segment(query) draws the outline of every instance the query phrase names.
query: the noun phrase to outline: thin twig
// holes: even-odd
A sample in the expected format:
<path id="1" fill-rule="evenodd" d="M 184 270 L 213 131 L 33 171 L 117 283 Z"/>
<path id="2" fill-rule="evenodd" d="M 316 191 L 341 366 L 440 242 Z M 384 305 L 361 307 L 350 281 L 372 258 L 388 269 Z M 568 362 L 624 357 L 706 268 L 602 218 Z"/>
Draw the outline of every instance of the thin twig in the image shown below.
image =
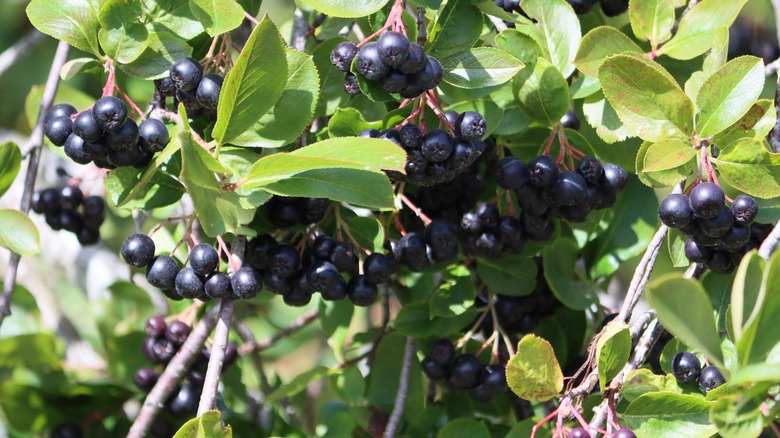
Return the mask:
<path id="1" fill-rule="evenodd" d="M 279 341 L 289 336 L 303 328 L 317 319 L 320 314 L 318 309 L 312 309 L 295 320 L 287 327 L 277 332 L 269 337 L 257 342 L 245 342 L 238 350 L 240 354 L 247 354 L 255 351 L 260 352 L 269 348 L 276 344 Z"/>
<path id="2" fill-rule="evenodd" d="M 774 153 L 780 152 L 780 111 L 776 116 L 776 122 L 768 134 L 767 139 Z M 774 103 L 776 108 L 780 105 L 780 75 L 778 75 L 778 81 L 777 85 L 774 99 Z"/>
<path id="3" fill-rule="evenodd" d="M 296 8 L 294 14 L 292 33 L 290 43 L 291 47 L 301 52 L 305 51 L 306 40 L 309 33 L 309 25 L 303 15 L 302 11 L 298 8 Z"/>
<path id="4" fill-rule="evenodd" d="M 778 222 L 767 237 L 765 239 L 759 248 L 758 254 L 763 258 L 768 260 L 771 256 L 780 241 L 780 220 Z"/>
<path id="5" fill-rule="evenodd" d="M 141 438 L 146 436 L 158 411 L 163 407 L 170 394 L 176 387 L 200 352 L 204 342 L 214 327 L 218 314 L 219 306 L 214 306 L 201 320 L 194 328 L 181 348 L 171 360 L 146 398 L 128 434 L 128 438 Z"/>
<path id="6" fill-rule="evenodd" d="M 414 338 L 408 337 L 407 339 L 399 383 L 399 387 L 396 395 L 392 412 L 384 432 L 384 438 L 391 438 L 395 437 L 398 427 L 404 411 L 406 399 L 408 395 L 411 366 L 415 357 L 416 347 L 416 342 Z"/>
<path id="7" fill-rule="evenodd" d="M 33 29 L 13 45 L 5 50 L 0 56 L 0 76 L 1 76 L 20 59 L 24 56 L 30 53 L 31 48 L 43 40 L 45 35 L 36 29 Z M 57 72 L 59 75 L 59 68 Z"/>
<path id="8" fill-rule="evenodd" d="M 67 60 L 70 46 L 62 40 L 58 45 L 49 73 L 42 98 L 35 127 L 32 132 L 26 149 L 30 150 L 29 156 L 30 158 L 24 184 L 24 188 L 19 210 L 26 214 L 29 212 L 43 145 L 43 124 L 46 113 L 52 105 L 60 80 L 59 72 Z M 0 325 L 11 312 L 10 306 L 21 256 L 15 253 L 11 253 L 3 284 L 2 293 L 0 297 Z"/>
<path id="9" fill-rule="evenodd" d="M 496 29 L 497 32 L 499 33 L 503 31 L 508 29 L 508 27 L 504 22 L 504 21 L 497 17 L 491 15 L 487 15 L 489 19 Z"/>
<path id="10" fill-rule="evenodd" d="M 683 11 L 679 18 L 674 24 L 672 29 L 672 33 L 675 34 L 683 17 L 693 9 L 700 1 L 701 0 L 690 0 L 686 7 Z"/>
<path id="11" fill-rule="evenodd" d="M 216 401 L 220 377 L 227 345 L 231 321 L 233 315 L 234 303 L 232 298 L 223 298 L 220 302 L 219 316 L 215 331 L 210 355 L 197 415 L 200 416 L 214 408 Z M 233 240 L 230 251 L 233 262 L 229 267 L 234 271 L 240 269 L 243 262 L 246 240 L 244 236 L 236 235 Z"/>

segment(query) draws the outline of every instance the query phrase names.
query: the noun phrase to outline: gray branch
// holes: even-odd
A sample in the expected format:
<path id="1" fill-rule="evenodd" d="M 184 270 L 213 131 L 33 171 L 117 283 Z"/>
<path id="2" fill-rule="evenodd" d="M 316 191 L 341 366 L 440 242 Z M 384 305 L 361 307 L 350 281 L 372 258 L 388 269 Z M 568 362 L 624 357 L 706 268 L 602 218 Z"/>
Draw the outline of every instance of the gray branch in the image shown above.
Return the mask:
<path id="1" fill-rule="evenodd" d="M 40 42 L 44 40 L 45 34 L 42 33 L 35 29 L 34 29 L 23 37 L 12 46 L 5 50 L 0 56 L 0 77 L 11 67 L 23 57 L 29 53 L 30 49 Z M 63 66 L 58 66 L 57 75 L 62 67 Z"/>
<path id="2" fill-rule="evenodd" d="M 394 406 L 390 417 L 384 432 L 383 438 L 391 438 L 395 437 L 400 422 L 404 411 L 406 399 L 408 395 L 410 374 L 412 362 L 415 358 L 416 346 L 416 342 L 413 337 L 408 337 L 407 339 L 399 383 L 399 387 L 395 397 Z"/>

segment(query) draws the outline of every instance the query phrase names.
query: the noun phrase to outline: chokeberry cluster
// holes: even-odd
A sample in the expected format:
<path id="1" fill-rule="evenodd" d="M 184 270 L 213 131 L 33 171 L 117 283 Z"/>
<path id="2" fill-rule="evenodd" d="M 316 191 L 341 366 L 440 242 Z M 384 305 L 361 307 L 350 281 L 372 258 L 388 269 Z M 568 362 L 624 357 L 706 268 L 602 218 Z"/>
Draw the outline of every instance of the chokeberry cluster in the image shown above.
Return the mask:
<path id="1" fill-rule="evenodd" d="M 734 199 L 730 209 L 725 203 L 725 193 L 716 183 L 704 182 L 693 187 L 688 196 L 681 194 L 671 194 L 662 201 L 659 207 L 659 215 L 662 222 L 671 228 L 678 229 L 689 238 L 685 241 L 685 254 L 690 261 L 705 264 L 712 272 L 725 273 L 733 270 L 750 245 L 752 225 L 758 214 L 758 205 L 754 198 L 747 195 L 740 195 Z"/>
<path id="2" fill-rule="evenodd" d="M 134 375 L 134 382 L 139 389 L 148 393 L 155 385 L 159 377 L 159 372 L 173 357 L 179 350 L 191 332 L 191 327 L 183 322 L 175 321 L 168 323 L 160 316 L 154 316 L 146 322 L 145 329 L 147 336 L 141 347 L 141 353 L 153 366 L 137 369 Z M 178 390 L 173 392 L 166 404 L 167 409 L 175 418 L 190 418 L 196 413 L 204 381 L 210 355 L 210 351 L 203 347 L 190 368 L 186 372 L 183 383 Z M 225 354 L 223 365 L 223 370 L 233 364 L 238 356 L 237 346 L 229 341 Z"/>
<path id="3" fill-rule="evenodd" d="M 105 219 L 105 200 L 99 196 L 85 196 L 77 185 L 67 185 L 61 189 L 49 188 L 34 193 L 32 198 L 31 207 L 34 212 L 44 215 L 47 224 L 54 230 L 66 230 L 76 235 L 80 244 L 84 246 L 96 244 L 100 239 L 100 233 L 99 228 Z"/>
<path id="4" fill-rule="evenodd" d="M 128 114 L 128 108 L 122 100 L 113 96 L 104 96 L 96 101 L 92 107 L 80 113 L 70 104 L 61 104 L 53 106 L 45 115 L 45 135 L 55 146 L 64 146 L 64 153 L 77 164 L 87 164 L 93 161 L 96 166 L 108 169 L 131 166 L 142 168 L 150 163 L 155 153 L 161 151 L 168 143 L 170 139 L 166 126 L 162 121 L 155 119 L 146 119 L 139 126 Z"/>
<path id="5" fill-rule="evenodd" d="M 323 219 L 327 210 L 330 205 L 330 201 L 325 198 L 311 198 L 295 197 L 273 196 L 269 201 L 262 206 L 259 211 L 263 211 L 267 212 L 269 221 L 275 226 L 279 228 L 289 228 L 299 224 L 306 225 L 314 224 Z"/>
<path id="6" fill-rule="evenodd" d="M 509 215 L 501 215 L 495 203 L 487 202 L 463 214 L 460 223 L 460 229 L 465 233 L 463 241 L 464 253 L 473 256 L 486 256 L 492 258 L 498 258 L 507 253 L 517 254 L 523 251 L 527 239 L 523 231 L 523 225 L 516 217 Z"/>
<path id="7" fill-rule="evenodd" d="M 576 14 L 581 15 L 585 14 L 591 10 L 598 1 L 600 3 L 602 11 L 606 16 L 611 17 L 617 16 L 627 11 L 628 10 L 629 0 L 567 0 L 574 10 Z"/>
<path id="8" fill-rule="evenodd" d="M 200 243 L 192 248 L 188 260 L 189 266 L 181 268 L 178 261 L 170 255 L 155 255 L 155 244 L 149 236 L 141 233 L 134 233 L 127 237 L 121 246 L 121 253 L 126 263 L 138 268 L 146 267 L 146 277 L 148 282 L 159 289 L 168 297 L 174 300 L 189 299 L 198 299 L 203 300 L 229 298 L 236 299 L 249 299 L 257 295 L 262 289 L 262 279 L 259 272 L 250 266 L 244 266 L 229 275 L 219 270 L 219 254 L 210 244 Z"/>
<path id="9" fill-rule="evenodd" d="M 459 250 L 457 229 L 448 220 L 437 219 L 426 225 L 422 232 L 408 232 L 399 240 L 391 239 L 388 242 L 393 261 L 395 267 L 405 266 L 415 272 L 421 271 L 436 263 L 440 263 L 453 260 L 457 257 Z"/>
<path id="10" fill-rule="evenodd" d="M 485 182 L 476 165 L 467 168 L 457 177 L 452 180 L 432 186 L 420 187 L 416 194 L 408 196 L 430 219 L 441 219 L 453 224 L 459 224 L 464 213 L 476 207 L 478 198 L 485 189 Z M 408 208 L 403 208 L 399 213 L 401 221 L 406 230 L 413 231 L 421 231 L 425 225 L 414 212 Z"/>
<path id="11" fill-rule="evenodd" d="M 719 387 L 725 383 L 725 379 L 720 370 L 714 366 L 707 366 L 702 368 L 699 360 L 696 355 L 690 352 L 681 352 L 674 356 L 672 363 L 672 373 L 678 383 L 683 384 L 694 382 L 698 382 L 699 390 L 706 395 L 709 392 Z"/>
<path id="12" fill-rule="evenodd" d="M 497 183 L 503 188 L 514 191 L 519 205 L 523 211 L 520 219 L 523 229 L 531 240 L 543 241 L 551 238 L 555 230 L 551 218 L 560 218 L 569 222 L 585 222 L 591 211 L 608 208 L 614 205 L 617 194 L 625 188 L 628 180 L 628 173 L 621 167 L 611 163 L 603 164 L 597 159 L 592 157 L 584 157 L 577 165 L 576 170 L 560 172 L 556 161 L 544 154 L 530 160 L 527 164 L 515 157 L 509 156 L 502 159 L 496 164 L 495 175 Z"/>
<path id="13" fill-rule="evenodd" d="M 435 88 L 442 81 L 444 73 L 443 67 L 435 57 L 427 55 L 421 45 L 410 41 L 402 32 L 388 31 L 381 34 L 376 42 L 367 43 L 361 47 L 351 42 L 342 42 L 333 49 L 330 56 L 331 63 L 339 70 L 346 73 L 344 88 L 347 93 L 354 96 L 361 93 L 356 76 L 350 72 L 354 62 L 354 71 L 370 81 L 378 81 L 384 91 L 391 93 L 397 93 L 406 98 L 416 97 L 428 90 Z"/>
<path id="14" fill-rule="evenodd" d="M 197 60 L 190 58 L 183 58 L 174 63 L 169 72 L 168 77 L 155 81 L 157 92 L 163 99 L 167 97 L 174 97 L 174 102 L 182 102 L 189 118 L 194 119 L 202 115 L 211 120 L 216 120 L 218 103 L 224 78 L 219 74 L 215 73 L 204 75 L 203 67 Z"/>
<path id="15" fill-rule="evenodd" d="M 508 389 L 505 373 L 505 366 L 498 364 L 482 364 L 477 357 L 471 354 L 463 354 L 456 356 L 455 346 L 449 339 L 439 339 L 432 346 L 427 355 L 421 362 L 422 369 L 428 378 L 434 381 L 444 381 L 447 388 L 453 392 L 468 391 L 469 396 L 477 402 L 486 403 L 492 398 L 505 393 Z"/>
<path id="16" fill-rule="evenodd" d="M 436 129 L 425 132 L 418 126 L 409 122 L 398 129 L 393 128 L 383 131 L 369 129 L 360 133 L 361 137 L 379 138 L 389 140 L 404 148 L 407 154 L 405 166 L 406 175 L 393 172 L 389 177 L 401 181 L 408 181 L 421 186 L 429 186 L 452 180 L 473 164 L 488 147 L 481 139 L 486 131 L 486 122 L 482 115 L 474 111 L 467 111 L 458 115 L 452 124 L 454 136 L 442 129 Z"/>

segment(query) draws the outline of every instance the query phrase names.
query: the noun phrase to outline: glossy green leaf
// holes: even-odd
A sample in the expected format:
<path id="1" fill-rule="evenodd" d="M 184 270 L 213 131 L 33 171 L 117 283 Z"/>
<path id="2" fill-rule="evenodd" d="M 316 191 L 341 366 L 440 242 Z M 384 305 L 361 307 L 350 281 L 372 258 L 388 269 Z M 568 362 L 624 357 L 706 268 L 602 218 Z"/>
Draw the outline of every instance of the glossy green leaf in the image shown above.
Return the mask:
<path id="1" fill-rule="evenodd" d="M 305 390 L 311 383 L 338 372 L 337 370 L 330 369 L 324 366 L 318 366 L 298 375 L 272 392 L 267 398 L 267 402 L 273 402 L 293 396 L 298 394 Z"/>
<path id="2" fill-rule="evenodd" d="M 18 210 L 6 209 L 0 209 L 0 246 L 4 247 L 17 254 L 24 256 L 37 254 L 40 250 L 40 237 L 36 226 L 28 216 Z"/>
<path id="3" fill-rule="evenodd" d="M 552 65 L 561 73 L 563 77 L 568 77 L 575 69 L 573 62 L 582 38 L 579 20 L 572 9 L 565 0 L 524 0 L 522 7 L 529 17 L 537 21 L 534 25 L 537 29 L 536 33 L 532 34 L 544 51 Z"/>
<path id="4" fill-rule="evenodd" d="M 190 9 L 189 1 L 181 0 L 142 0 L 148 21 L 147 26 L 150 30 L 150 34 L 162 31 L 170 32 L 178 38 L 184 40 L 191 40 L 205 31 L 200 21 L 195 17 Z"/>
<path id="5" fill-rule="evenodd" d="M 367 249 L 373 253 L 383 251 L 383 246 L 385 238 L 384 230 L 380 222 L 376 219 L 372 217 L 356 217 L 347 221 L 347 227 L 350 234 L 361 247 Z"/>
<path id="6" fill-rule="evenodd" d="M 301 0 L 306 4 L 320 12 L 330 16 L 337 17 L 354 18 L 366 16 L 374 13 L 380 10 L 390 0 Z"/>
<path id="7" fill-rule="evenodd" d="M 552 65 L 541 57 L 535 65 L 531 74 L 518 90 L 518 99 L 522 108 L 528 117 L 534 121 L 550 126 L 557 124 L 569 108 L 570 100 L 568 84 L 563 75 Z"/>
<path id="8" fill-rule="evenodd" d="M 438 316 L 448 318 L 454 317 L 462 314 L 469 310 L 473 305 L 476 294 L 476 290 L 469 269 L 461 264 L 452 268 L 447 269 L 443 274 L 443 282 L 433 294 L 430 301 L 430 316 L 434 317 Z"/>
<path id="9" fill-rule="evenodd" d="M 605 331 L 603 331 L 597 342 L 596 349 L 596 361 L 598 370 L 599 382 L 602 388 L 607 388 L 614 377 L 622 370 L 629 358 L 631 351 L 631 337 L 628 325 L 621 322 L 613 322 L 608 325 Z"/>
<path id="10" fill-rule="evenodd" d="M 277 181 L 264 184 L 262 189 L 271 193 L 284 196 L 326 198 L 339 202 L 344 202 L 369 208 L 393 208 L 393 188 L 388 177 L 381 173 L 363 170 L 336 168 L 326 168 L 298 172 L 291 176 Z"/>
<path id="11" fill-rule="evenodd" d="M 679 231 L 671 228 L 668 230 L 667 241 L 667 246 L 670 257 L 674 267 L 686 267 L 690 265 L 690 262 L 685 255 L 685 242 L 688 238 Z"/>
<path id="12" fill-rule="evenodd" d="M 710 417 L 713 424 L 717 426 L 719 435 L 726 437 L 751 437 L 760 435 L 764 427 L 764 417 L 761 411 L 762 397 L 752 397 L 748 394 L 740 394 L 719 399 L 711 408 Z"/>
<path id="13" fill-rule="evenodd" d="M 776 120 L 776 112 L 773 101 L 769 99 L 760 99 L 754 103 L 743 117 L 728 128 L 716 135 L 713 140 L 714 144 L 727 145 L 743 138 L 751 137 L 761 141 L 768 135 Z"/>
<path id="14" fill-rule="evenodd" d="M 199 417 L 194 418 L 186 422 L 176 433 L 173 438 L 232 438 L 232 429 L 230 425 L 222 426 L 222 413 L 218 410 L 211 410 L 204 413 Z"/>
<path id="15" fill-rule="evenodd" d="M 704 400 L 700 397 L 669 392 L 656 392 L 642 395 L 632 402 L 621 417 L 625 424 L 640 437 L 667 438 L 684 436 L 690 438 L 707 438 L 717 432 L 717 427 L 709 422 L 709 413 L 713 403 Z"/>
<path id="16" fill-rule="evenodd" d="M 138 1 L 124 0 L 106 0 L 100 8 L 99 19 L 101 27 L 98 34 L 100 45 L 106 55 L 121 64 L 127 64 L 139 57 L 147 47 L 149 34 L 147 27 L 140 20 L 128 19 L 128 17 L 142 17 L 142 6 Z"/>
<path id="17" fill-rule="evenodd" d="M 751 364 L 765 361 L 769 353 L 780 341 L 780 332 L 774 329 L 780 322 L 780 297 L 776 292 L 780 286 L 780 253 L 775 252 L 770 259 L 764 271 L 759 292 L 749 319 L 744 323 L 742 336 L 736 344 L 741 364 Z"/>
<path id="18" fill-rule="evenodd" d="M 444 81 L 454 86 L 468 89 L 488 87 L 502 84 L 512 79 L 524 66 L 522 62 L 508 53 L 495 48 L 485 47 L 480 47 L 453 54 L 441 60 L 441 64 L 444 69 Z"/>
<path id="19" fill-rule="evenodd" d="M 528 65 L 534 65 L 538 58 L 542 56 L 543 50 L 537 41 L 529 35 L 523 33 L 516 29 L 506 29 L 498 34 L 495 38 L 495 45 L 500 49 L 510 54 L 524 63 Z"/>
<path id="20" fill-rule="evenodd" d="M 471 49 L 480 37 L 483 25 L 483 14 L 468 0 L 448 0 L 444 6 L 439 10 L 433 25 L 429 28 L 428 41 L 424 47 L 427 54 L 434 56 L 440 61 L 452 55 Z"/>
<path id="21" fill-rule="evenodd" d="M 397 315 L 393 321 L 393 325 L 397 331 L 403 335 L 422 338 L 429 336 L 433 333 L 434 327 L 431 320 L 430 313 L 430 304 L 427 302 L 413 302 L 404 305 L 399 311 Z"/>
<path id="22" fill-rule="evenodd" d="M 255 123 L 253 127 L 229 142 L 233 145 L 259 147 L 279 147 L 296 140 L 310 123 L 318 103 L 319 91 L 319 77 L 312 58 L 294 49 L 286 48 L 285 51 L 287 60 L 288 78 L 282 95 L 272 108 Z"/>
<path id="23" fill-rule="evenodd" d="M 335 46 L 342 42 L 347 40 L 342 37 L 334 37 L 319 44 L 314 50 L 312 56 L 319 75 L 320 83 L 320 96 L 315 114 L 316 117 L 328 116 L 334 113 L 349 97 L 343 90 L 344 74 L 335 68 L 330 61 L 330 54 Z"/>
<path id="24" fill-rule="evenodd" d="M 715 31 L 722 26 L 729 27 L 734 21 L 747 0 L 703 0 L 697 4 L 681 19 L 677 31 L 672 39 L 659 49 L 659 54 L 664 54 L 676 59 L 689 60 L 704 53 L 713 45 Z"/>
<path id="25" fill-rule="evenodd" d="M 324 140 L 289 153 L 278 153 L 261 158 L 253 166 L 243 185 L 245 189 L 260 187 L 276 182 L 302 172 L 319 169 L 353 169 L 374 172 L 378 172 L 382 169 L 403 172 L 406 157 L 404 150 L 391 141 L 367 138 L 343 137 L 332 139 Z"/>
<path id="26" fill-rule="evenodd" d="M 10 188 L 19 172 L 22 158 L 20 149 L 16 143 L 10 141 L 0 144 L 0 197 Z"/>
<path id="27" fill-rule="evenodd" d="M 636 135 L 645 140 L 656 141 L 668 138 L 677 138 L 686 139 L 693 131 L 693 104 L 669 73 L 655 62 L 644 57 L 622 54 L 607 58 L 599 69 L 599 78 L 605 95 L 614 108 L 621 121 Z"/>
<path id="28" fill-rule="evenodd" d="M 599 137 L 607 143 L 613 143 L 621 141 L 634 136 L 633 131 L 626 126 L 620 119 L 617 113 L 610 102 L 605 98 L 603 92 L 600 90 L 585 98 L 582 108 L 586 119 L 590 126 L 594 128 Z"/>
<path id="29" fill-rule="evenodd" d="M 543 250 L 544 275 L 550 288 L 557 298 L 569 308 L 577 310 L 584 310 L 597 303 L 598 299 L 593 286 L 582 282 L 575 272 L 575 263 L 578 257 L 578 248 L 576 242 L 567 238 L 561 238 Z"/>
<path id="30" fill-rule="evenodd" d="M 700 112 L 697 117 L 696 124 L 699 135 L 703 137 L 709 137 L 722 131 L 741 119 L 753 105 L 763 89 L 764 83 L 764 68 L 763 61 L 759 58 L 747 56 L 734 59 L 712 74 L 703 84 L 698 94 L 696 102 Z"/>
<path id="31" fill-rule="evenodd" d="M 449 422 L 440 429 L 436 435 L 436 438 L 490 438 L 491 436 L 487 428 L 482 422 L 468 418 L 460 418 Z"/>
<path id="32" fill-rule="evenodd" d="M 363 131 L 367 129 L 381 129 L 383 123 L 379 122 L 371 122 L 365 121 L 361 113 L 353 108 L 339 108 L 332 116 L 328 123 L 328 134 L 331 138 L 336 137 L 357 137 Z"/>
<path id="33" fill-rule="evenodd" d="M 248 129 L 257 121 L 258 114 L 265 114 L 279 99 L 284 91 L 288 71 L 284 45 L 277 28 L 269 18 L 265 17 L 253 31 L 230 72 L 225 78 L 220 95 L 217 120 L 213 133 L 214 139 L 221 144 L 228 143 Z"/>
<path id="34" fill-rule="evenodd" d="M 742 259 L 737 269 L 731 291 L 731 298 L 730 302 L 731 314 L 731 333 L 734 339 L 738 344 L 756 307 L 759 303 L 759 299 L 764 270 L 766 269 L 766 261 L 758 255 L 756 251 L 749 251 Z"/>
<path id="35" fill-rule="evenodd" d="M 732 275 L 725 274 L 717 274 L 710 271 L 705 273 L 702 279 L 702 284 L 709 295 L 715 312 L 716 321 L 716 325 L 719 332 L 723 332 L 727 331 L 727 315 L 729 312 L 733 279 Z"/>
<path id="36" fill-rule="evenodd" d="M 63 41 L 83 51 L 98 56 L 100 52 L 98 45 L 98 29 L 100 25 L 98 19 L 99 0 L 65 0 L 61 1 L 41 0 L 32 0 L 27 7 L 26 12 L 31 23 L 41 32 Z"/>
<path id="37" fill-rule="evenodd" d="M 665 140 L 657 143 L 644 142 L 637 155 L 636 170 L 641 181 L 651 187 L 668 187 L 680 182 L 697 170 L 696 150 L 686 143 L 675 140 Z"/>
<path id="38" fill-rule="evenodd" d="M 599 68 L 602 63 L 607 57 L 628 51 L 633 52 L 642 53 L 641 48 L 631 39 L 626 35 L 615 28 L 610 26 L 601 26 L 591 30 L 584 36 L 578 49 L 573 63 L 584 74 L 595 77 L 598 76 Z"/>
<path id="39" fill-rule="evenodd" d="M 632 30 L 637 39 L 649 41 L 653 48 L 668 40 L 671 36 L 671 32 L 675 21 L 675 5 L 671 2 L 667 0 L 646 0 L 629 2 L 629 18 Z"/>
<path id="40" fill-rule="evenodd" d="M 563 387 L 563 376 L 550 343 L 543 339 L 532 334 L 524 336 L 518 343 L 516 355 L 510 358 L 506 368 L 507 383 L 512 391 L 521 398 L 529 401 L 542 402 L 549 400 L 559 394 Z"/>
<path id="41" fill-rule="evenodd" d="M 164 207 L 175 203 L 187 192 L 186 188 L 175 178 L 164 172 L 151 171 L 141 172 L 131 167 L 117 168 L 109 174 L 105 184 L 108 198 L 114 205 L 129 210 L 138 209 L 147 211 L 152 209 Z"/>
<path id="42" fill-rule="evenodd" d="M 720 178 L 733 187 L 747 194 L 764 199 L 780 196 L 780 155 L 769 152 L 761 141 L 751 138 L 744 138 L 723 147 L 717 158 L 712 160 L 716 165 Z"/>
<path id="43" fill-rule="evenodd" d="M 647 393 L 664 392 L 681 392 L 673 375 L 669 374 L 654 374 L 651 370 L 642 368 L 630 371 L 626 376 L 620 391 L 626 400 L 630 403 L 642 395 Z"/>
<path id="44" fill-rule="evenodd" d="M 482 258 L 478 259 L 476 269 L 480 279 L 490 290 L 501 295 L 516 296 L 524 296 L 530 294 L 534 289 L 536 285 L 537 269 L 536 263 L 529 257 L 517 256 L 506 256 L 499 259 Z"/>
<path id="45" fill-rule="evenodd" d="M 189 7 L 194 17 L 200 21 L 210 36 L 217 36 L 230 31 L 240 26 L 244 18 L 244 11 L 241 6 L 234 0 L 189 0 Z"/>
<path id="46" fill-rule="evenodd" d="M 657 317 L 664 327 L 671 333 L 706 356 L 710 361 L 723 368 L 724 362 L 710 300 L 700 283 L 694 280 L 683 278 L 681 273 L 669 273 L 655 280 L 648 285 L 646 296 L 651 307 L 656 310 Z"/>
<path id="47" fill-rule="evenodd" d="M 98 75 L 103 73 L 103 68 L 95 58 L 89 57 L 82 58 L 78 58 L 70 60 L 65 63 L 60 71 L 60 78 L 66 81 L 72 79 L 80 73 L 86 73 L 86 72 Z"/>
<path id="48" fill-rule="evenodd" d="M 171 65 L 180 59 L 191 56 L 192 52 L 192 47 L 188 45 L 186 41 L 166 31 L 155 32 L 150 33 L 146 49 L 132 62 L 128 64 L 120 65 L 120 69 L 126 73 L 137 78 L 146 80 L 157 79 L 168 76 Z"/>

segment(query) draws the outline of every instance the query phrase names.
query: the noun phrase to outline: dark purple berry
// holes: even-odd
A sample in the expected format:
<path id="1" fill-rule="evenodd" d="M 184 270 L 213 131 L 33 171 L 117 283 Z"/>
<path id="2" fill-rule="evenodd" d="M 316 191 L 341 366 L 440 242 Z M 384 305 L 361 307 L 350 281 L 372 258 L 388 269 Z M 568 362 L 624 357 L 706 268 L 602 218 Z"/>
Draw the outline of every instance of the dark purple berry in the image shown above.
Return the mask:
<path id="1" fill-rule="evenodd" d="M 756 219 L 758 212 L 758 206 L 756 201 L 753 197 L 746 195 L 739 195 L 734 200 L 732 204 L 732 211 L 735 218 L 735 223 L 740 225 L 747 226 L 751 225 Z"/>
<path id="2" fill-rule="evenodd" d="M 357 71 L 369 80 L 377 80 L 386 75 L 390 70 L 390 66 L 383 61 L 378 49 L 377 43 L 369 43 L 362 47 L 358 52 L 356 56 L 355 67 Z"/>
<path id="3" fill-rule="evenodd" d="M 353 60 L 358 51 L 358 49 L 353 42 L 346 41 L 338 44 L 332 51 L 330 55 L 330 62 L 340 71 L 345 72 L 349 72 Z"/>
<path id="4" fill-rule="evenodd" d="M 683 384 L 698 380 L 701 369 L 701 364 L 696 355 L 690 352 L 681 352 L 674 356 L 672 363 L 672 372 L 677 382 Z"/>
<path id="5" fill-rule="evenodd" d="M 165 339 L 169 342 L 176 346 L 181 346 L 185 342 L 191 331 L 190 326 L 185 323 L 181 321 L 174 321 L 168 325 L 165 332 Z"/>
<path id="6" fill-rule="evenodd" d="M 346 292 L 351 302 L 355 305 L 364 307 L 369 306 L 377 301 L 378 295 L 377 285 L 371 282 L 363 275 L 358 275 L 352 277 L 348 283 Z"/>
<path id="7" fill-rule="evenodd" d="M 66 142 L 73 132 L 73 122 L 69 116 L 61 117 L 54 118 L 45 124 L 44 131 L 46 137 L 56 146 L 63 146 Z"/>
<path id="8" fill-rule="evenodd" d="M 382 60 L 386 64 L 393 67 L 396 67 L 402 64 L 408 58 L 410 43 L 406 36 L 399 32 L 393 31 L 386 31 L 377 39 L 377 49 Z"/>
<path id="9" fill-rule="evenodd" d="M 121 251 L 122 256 L 126 263 L 136 267 L 141 267 L 146 266 L 153 260 L 155 249 L 155 245 L 152 239 L 147 235 L 140 233 L 134 233 L 127 237 L 122 244 Z"/>
<path id="10" fill-rule="evenodd" d="M 694 218 L 693 210 L 690 205 L 689 199 L 684 194 L 671 194 L 660 203 L 659 210 L 659 216 L 663 224 L 676 229 L 681 229 L 687 226 Z"/>
<path id="11" fill-rule="evenodd" d="M 195 60 L 191 58 L 183 58 L 173 64 L 170 70 L 170 77 L 173 81 L 177 89 L 187 91 L 195 91 L 201 81 L 203 72 L 202 66 Z"/>
<path id="12" fill-rule="evenodd" d="M 692 189 L 689 195 L 690 203 L 694 212 L 699 218 L 710 219 L 717 217 L 721 212 L 724 207 L 725 195 L 722 189 L 716 184 L 708 182 L 703 182 Z"/>
<path id="13" fill-rule="evenodd" d="M 261 276 L 257 270 L 251 267 L 244 267 L 230 275 L 230 280 L 233 292 L 236 297 L 242 299 L 247 299 L 252 298 L 258 294 L 262 289 L 262 280 Z"/>
<path id="14" fill-rule="evenodd" d="M 721 386 L 725 383 L 725 378 L 717 367 L 713 366 L 707 366 L 701 370 L 699 377 L 699 381 L 698 385 L 701 392 L 705 394 Z"/>
<path id="15" fill-rule="evenodd" d="M 210 245 L 205 243 L 200 243 L 193 248 L 191 252 L 189 261 L 190 265 L 195 272 L 200 275 L 205 276 L 210 274 L 217 269 L 219 262 L 219 258 L 216 249 Z"/>
<path id="16" fill-rule="evenodd" d="M 146 322 L 145 327 L 145 331 L 148 337 L 155 339 L 158 339 L 164 336 L 167 326 L 165 320 L 160 316 L 153 316 Z"/>
<path id="17" fill-rule="evenodd" d="M 78 115 L 73 122 L 73 132 L 84 140 L 85 142 L 94 143 L 99 141 L 103 135 L 103 132 L 94 119 L 92 109 L 88 109 Z"/>
<path id="18" fill-rule="evenodd" d="M 158 288 L 164 290 L 173 290 L 175 287 L 175 283 L 176 277 L 179 271 L 179 264 L 174 258 L 168 255 L 160 255 L 152 260 L 148 265 L 146 276 L 149 283 Z"/>
<path id="19" fill-rule="evenodd" d="M 119 130 L 126 122 L 128 114 L 128 110 L 126 104 L 121 100 L 113 96 L 105 96 L 96 101 L 92 109 L 92 115 L 99 128 L 104 131 L 114 132 Z"/>
<path id="20" fill-rule="evenodd" d="M 204 108 L 216 110 L 218 105 L 220 93 L 224 78 L 218 74 L 209 74 L 202 78 L 195 92 L 197 102 Z"/>
<path id="21" fill-rule="evenodd" d="M 483 137 L 486 131 L 486 122 L 483 116 L 477 112 L 473 111 L 467 111 L 460 114 L 456 121 L 453 125 L 455 134 L 458 138 L 469 141 L 479 140 Z"/>
<path id="22" fill-rule="evenodd" d="M 168 131 L 164 123 L 157 119 L 148 118 L 150 119 L 142 121 L 138 128 L 139 145 L 143 151 L 154 153 L 163 150 L 170 140 Z"/>

